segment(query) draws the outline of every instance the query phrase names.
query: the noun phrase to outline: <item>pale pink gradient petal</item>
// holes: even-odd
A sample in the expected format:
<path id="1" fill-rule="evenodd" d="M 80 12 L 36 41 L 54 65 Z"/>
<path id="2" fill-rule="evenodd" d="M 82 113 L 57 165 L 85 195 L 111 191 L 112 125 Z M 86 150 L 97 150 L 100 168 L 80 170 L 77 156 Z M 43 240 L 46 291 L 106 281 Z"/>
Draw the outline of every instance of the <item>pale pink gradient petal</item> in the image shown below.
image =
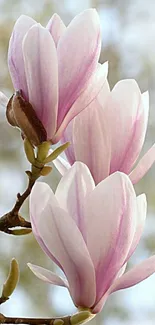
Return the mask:
<path id="1" fill-rule="evenodd" d="M 59 40 L 65 31 L 66 29 L 66 27 L 59 15 L 55 13 L 51 18 L 48 23 L 46 27 L 50 32 L 52 36 L 56 46 L 57 47 Z"/>
<path id="2" fill-rule="evenodd" d="M 60 181 L 56 190 L 55 194 L 56 198 L 61 206 L 65 211 L 68 211 L 69 215 L 73 218 L 80 231 L 85 239 L 86 231 L 85 227 L 84 212 L 85 202 L 89 193 L 92 192 L 95 187 L 94 181 L 87 166 L 84 164 L 80 162 L 75 162 L 73 166 L 68 171 Z"/>
<path id="3" fill-rule="evenodd" d="M 22 42 L 24 37 L 30 28 L 35 24 L 36 24 L 36 21 L 29 17 L 22 14 L 16 22 L 10 39 L 8 53 L 8 64 L 14 88 L 17 90 L 22 90 L 22 95 L 23 93 L 24 98 L 28 100 L 28 92 L 26 79 L 25 72 L 23 56 L 22 47 Z"/>
<path id="4" fill-rule="evenodd" d="M 33 187 L 30 197 L 30 210 L 32 218 L 32 226 L 37 223 L 40 218 L 41 212 L 42 212 L 49 201 L 53 203 L 52 204 L 58 207 L 59 205 L 59 204 L 52 190 L 49 185 L 43 182 L 37 182 Z M 36 215 L 35 220 L 33 220 L 33 216 Z"/>
<path id="5" fill-rule="evenodd" d="M 0 94 L 0 111 L 4 111 L 5 112 L 9 99 L 5 96 L 5 93 L 4 95 L 1 91 Z"/>
<path id="6" fill-rule="evenodd" d="M 110 293 L 107 291 L 97 304 L 96 303 L 92 309 L 91 308 L 92 312 L 92 313 L 96 314 L 100 312 L 101 312 L 101 311 L 103 308 L 108 298 Z"/>
<path id="7" fill-rule="evenodd" d="M 111 132 L 111 165 L 110 174 L 118 170 L 124 172 L 128 174 L 139 155 L 143 144 L 146 132 L 147 125 L 148 119 L 148 93 L 146 93 L 142 96 L 140 92 L 139 88 L 137 84 L 134 80 L 123 80 L 118 82 L 112 91 L 107 107 L 106 113 L 106 117 L 108 121 L 109 128 Z"/>
<path id="8" fill-rule="evenodd" d="M 140 160 L 136 167 L 133 170 L 129 175 L 130 178 L 133 184 L 136 184 L 148 171 L 152 166 L 155 161 L 155 143 Z"/>
<path id="9" fill-rule="evenodd" d="M 65 173 L 71 168 L 71 166 L 65 159 L 60 156 L 58 158 L 53 161 L 53 163 L 56 168 L 62 176 L 66 174 Z"/>
<path id="10" fill-rule="evenodd" d="M 73 126 L 74 120 L 72 120 L 68 125 L 61 139 L 61 143 L 63 143 L 70 142 L 70 143 L 69 147 L 65 150 L 65 154 L 69 163 L 72 165 L 75 161 L 74 147 L 73 144 Z"/>
<path id="11" fill-rule="evenodd" d="M 43 124 L 47 132 L 48 139 L 51 139 L 55 132 L 56 128 L 57 113 L 58 97 L 58 70 L 57 55 L 55 45 L 51 35 L 48 30 L 43 28 L 39 23 L 31 28 L 24 39 L 23 44 L 23 51 L 25 67 L 28 88 L 29 100 L 36 112 L 38 117 Z"/>
<path id="12" fill-rule="evenodd" d="M 96 303 L 98 302 L 107 290 L 124 264 L 127 255 L 132 243 L 135 230 L 136 206 L 136 196 L 131 182 L 127 175 L 117 172 L 108 177 L 97 186 L 87 199 L 86 212 L 86 223 L 87 235 L 86 243 L 95 267 L 96 273 L 97 299 Z"/>
<path id="13" fill-rule="evenodd" d="M 80 94 L 86 87 L 90 77 L 91 77 L 95 70 L 96 70 L 101 48 L 101 41 L 100 24 L 99 17 L 95 9 L 88 9 L 83 12 L 75 17 L 71 22 L 67 28 L 65 32 L 59 41 L 57 50 L 59 66 L 59 96 L 58 123 L 58 129 L 67 113 L 73 104 Z"/>
<path id="14" fill-rule="evenodd" d="M 73 131 L 72 140 L 76 162 L 78 160 L 84 162 L 89 168 L 91 172 L 96 184 L 101 181 L 109 175 L 110 167 L 110 146 L 109 127 L 107 122 L 105 118 L 104 112 L 107 108 L 105 107 L 109 93 L 109 86 L 107 81 L 99 94 L 88 107 L 75 118 L 73 122 Z M 70 149 L 68 147 L 68 152 Z"/>
<path id="15" fill-rule="evenodd" d="M 92 312 L 96 314 L 97 313 L 99 313 L 102 309 L 111 292 L 110 289 L 112 288 L 110 287 L 100 300 L 92 309 Z M 126 262 L 124 265 L 119 271 L 117 275 L 117 278 L 122 276 L 125 271 L 127 264 Z"/>
<path id="16" fill-rule="evenodd" d="M 127 262 L 128 260 L 134 252 L 138 244 L 142 234 L 144 227 L 147 211 L 147 203 L 145 194 L 142 194 L 137 197 L 137 206 L 136 223 L 135 233 L 134 236 L 133 241 L 130 248 L 128 255 L 126 259 Z"/>
<path id="17" fill-rule="evenodd" d="M 127 266 L 127 261 L 119 271 L 117 275 L 117 278 L 119 278 L 123 275 L 125 271 Z"/>
<path id="18" fill-rule="evenodd" d="M 95 274 L 93 265 L 88 251 L 82 236 L 75 222 L 69 215 L 66 211 L 48 202 L 48 203 L 42 212 L 41 215 L 38 226 L 41 237 L 45 243 L 51 253 L 59 262 L 61 264 L 69 284 L 70 292 L 74 302 L 77 306 L 90 307 L 94 303 L 95 299 L 95 294 L 96 290 L 95 285 Z"/>
<path id="19" fill-rule="evenodd" d="M 56 142 L 61 138 L 65 129 L 70 121 L 93 102 L 93 101 L 99 94 L 102 89 L 105 89 L 109 87 L 107 80 L 108 68 L 108 62 L 103 63 L 105 64 L 98 64 L 96 71 L 93 74 L 91 78 L 90 78 L 87 86 L 74 103 L 68 112 L 58 130 L 53 141 Z"/>
<path id="20" fill-rule="evenodd" d="M 110 294 L 116 291 L 123 289 L 128 288 L 135 285 L 144 280 L 150 276 L 155 272 L 155 256 L 152 256 L 130 270 L 128 271 L 116 280 L 114 282 L 112 285 L 101 299 L 94 307 L 92 310 L 93 313 L 97 313 L 101 311 L 104 305 Z"/>
<path id="21" fill-rule="evenodd" d="M 151 257 L 142 262 L 134 267 L 123 275 L 123 276 L 116 280 L 116 281 L 111 288 L 111 293 L 122 289 L 128 288 L 135 285 L 144 280 L 150 276 L 155 272 L 155 255 Z"/>
<path id="22" fill-rule="evenodd" d="M 27 264 L 30 269 L 37 277 L 43 281 L 47 282 L 51 284 L 60 286 L 67 287 L 68 289 L 68 284 L 66 280 L 54 273 L 46 269 L 36 265 L 29 263 Z"/>
<path id="23" fill-rule="evenodd" d="M 38 226 L 38 222 L 39 222 L 42 210 L 43 210 L 48 202 L 49 201 L 53 203 L 51 204 L 58 206 L 58 203 L 50 187 L 45 183 L 37 182 L 34 186 L 30 195 L 30 217 L 32 228 L 33 233 L 36 239 L 43 250 L 58 266 L 62 268 L 60 264 L 51 253 L 41 237 L 39 231 Z"/>

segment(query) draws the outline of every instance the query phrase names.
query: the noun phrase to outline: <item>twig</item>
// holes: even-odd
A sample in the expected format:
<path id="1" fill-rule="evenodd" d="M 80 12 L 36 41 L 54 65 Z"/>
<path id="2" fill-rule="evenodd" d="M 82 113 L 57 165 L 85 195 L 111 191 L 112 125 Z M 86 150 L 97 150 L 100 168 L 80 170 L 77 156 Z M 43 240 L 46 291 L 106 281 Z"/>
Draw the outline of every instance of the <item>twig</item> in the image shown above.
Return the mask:
<path id="1" fill-rule="evenodd" d="M 39 325 L 45 324 L 48 325 L 71 325 L 70 318 L 73 316 L 65 316 L 61 318 L 33 318 L 11 317 L 7 317 L 2 314 L 0 314 L 0 324 L 22 324 Z"/>
<path id="2" fill-rule="evenodd" d="M 31 223 L 25 220 L 19 213 L 19 211 L 24 202 L 31 192 L 33 186 L 35 182 L 36 178 L 29 178 L 29 182 L 27 188 L 21 196 L 18 192 L 16 202 L 12 210 L 0 218 L 0 231 L 10 234 L 12 234 L 12 231 L 8 228 L 19 227 L 31 228 Z"/>
<path id="3" fill-rule="evenodd" d="M 1 296 L 0 299 L 0 304 L 4 303 L 10 298 L 6 297 L 8 298 L 4 297 Z M 1 313 L 0 315 L 1 317 Z"/>

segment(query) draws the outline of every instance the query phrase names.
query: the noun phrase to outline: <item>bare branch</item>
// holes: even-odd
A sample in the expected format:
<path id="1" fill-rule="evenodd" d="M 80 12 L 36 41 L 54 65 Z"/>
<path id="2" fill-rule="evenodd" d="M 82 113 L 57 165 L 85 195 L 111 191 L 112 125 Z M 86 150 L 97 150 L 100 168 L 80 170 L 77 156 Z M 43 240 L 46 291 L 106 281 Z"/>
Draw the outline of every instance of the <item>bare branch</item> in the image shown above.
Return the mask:
<path id="1" fill-rule="evenodd" d="M 27 188 L 22 195 L 18 193 L 16 202 L 12 210 L 0 218 L 0 231 L 10 234 L 12 234 L 12 232 L 9 228 L 18 227 L 31 228 L 31 223 L 25 220 L 19 213 L 19 211 L 25 201 L 31 192 L 31 191 L 36 179 L 34 178 L 29 177 L 29 182 Z"/>

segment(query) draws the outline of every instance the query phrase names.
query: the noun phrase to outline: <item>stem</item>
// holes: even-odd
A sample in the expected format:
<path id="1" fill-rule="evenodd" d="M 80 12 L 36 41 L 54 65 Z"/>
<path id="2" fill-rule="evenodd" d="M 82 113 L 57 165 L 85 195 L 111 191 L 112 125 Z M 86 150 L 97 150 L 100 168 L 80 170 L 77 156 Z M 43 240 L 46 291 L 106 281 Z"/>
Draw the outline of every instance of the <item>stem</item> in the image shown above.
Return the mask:
<path id="1" fill-rule="evenodd" d="M 66 316 L 59 318 L 60 317 L 52 318 L 33 318 L 11 317 L 7 317 L 2 314 L 0 314 L 0 324 L 22 324 L 39 325 L 45 324 L 48 325 L 71 325 L 71 324 L 70 320 L 71 316 Z"/>
<path id="2" fill-rule="evenodd" d="M 17 195 L 17 199 L 15 204 L 12 210 L 0 218 L 0 231 L 10 234 L 12 233 L 10 229 L 8 228 L 18 227 L 18 226 L 27 228 L 31 228 L 31 223 L 27 221 L 21 216 L 19 215 L 19 211 L 24 202 L 27 198 L 31 192 L 33 185 L 35 184 L 36 178 L 31 177 L 30 176 L 29 181 L 27 188 L 22 195 L 19 192 Z"/>

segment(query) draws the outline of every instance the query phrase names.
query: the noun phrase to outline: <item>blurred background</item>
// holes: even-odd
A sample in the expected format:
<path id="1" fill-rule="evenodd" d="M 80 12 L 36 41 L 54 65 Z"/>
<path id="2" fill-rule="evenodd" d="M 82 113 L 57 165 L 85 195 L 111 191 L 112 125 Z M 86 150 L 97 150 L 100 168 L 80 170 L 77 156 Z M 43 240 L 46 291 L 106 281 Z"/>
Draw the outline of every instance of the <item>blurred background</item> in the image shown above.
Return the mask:
<path id="1" fill-rule="evenodd" d="M 148 131 L 142 154 L 154 143 L 155 135 L 155 8 L 154 0 L 79 0 L 22 0 L 0 0 L 0 90 L 10 97 L 13 93 L 13 89 L 7 66 L 7 52 L 10 35 L 16 19 L 22 14 L 30 15 L 45 26 L 54 12 L 58 13 L 67 25 L 76 14 L 83 10 L 92 7 L 96 8 L 99 14 L 102 26 L 102 50 L 100 62 L 109 61 L 109 81 L 112 88 L 117 81 L 124 78 L 134 78 L 138 83 L 142 92 L 148 89 L 150 94 L 150 111 Z M 0 233 L 0 287 L 7 276 L 10 260 L 13 256 L 19 261 L 21 272 L 20 282 L 16 291 L 8 302 L 2 305 L 0 311 L 6 315 L 19 316 L 49 317 L 56 315 L 64 315 L 76 311 L 66 290 L 47 285 L 36 278 L 28 269 L 27 262 L 31 262 L 54 270 L 55 266 L 42 252 L 32 235 L 15 237 Z M 93 320 L 91 324 L 118 325 L 151 325 L 155 324 L 155 274 L 142 283 L 133 288 L 116 293 L 109 298 L 102 312 Z M 25 158 L 19 131 L 8 125 L 5 118 L 5 112 L 1 110 L 0 115 L 0 216 L 11 209 L 15 201 L 16 193 L 24 191 L 27 181 L 24 171 L 30 167 Z M 131 266 L 155 253 L 155 164 L 145 177 L 141 180 L 136 188 L 137 194 L 145 192 L 148 200 L 148 216 L 143 237 L 137 250 L 130 262 Z M 58 172 L 54 171 L 51 176 L 45 179 L 54 189 L 60 178 Z M 23 207 L 23 215 L 28 218 L 28 202 Z"/>

